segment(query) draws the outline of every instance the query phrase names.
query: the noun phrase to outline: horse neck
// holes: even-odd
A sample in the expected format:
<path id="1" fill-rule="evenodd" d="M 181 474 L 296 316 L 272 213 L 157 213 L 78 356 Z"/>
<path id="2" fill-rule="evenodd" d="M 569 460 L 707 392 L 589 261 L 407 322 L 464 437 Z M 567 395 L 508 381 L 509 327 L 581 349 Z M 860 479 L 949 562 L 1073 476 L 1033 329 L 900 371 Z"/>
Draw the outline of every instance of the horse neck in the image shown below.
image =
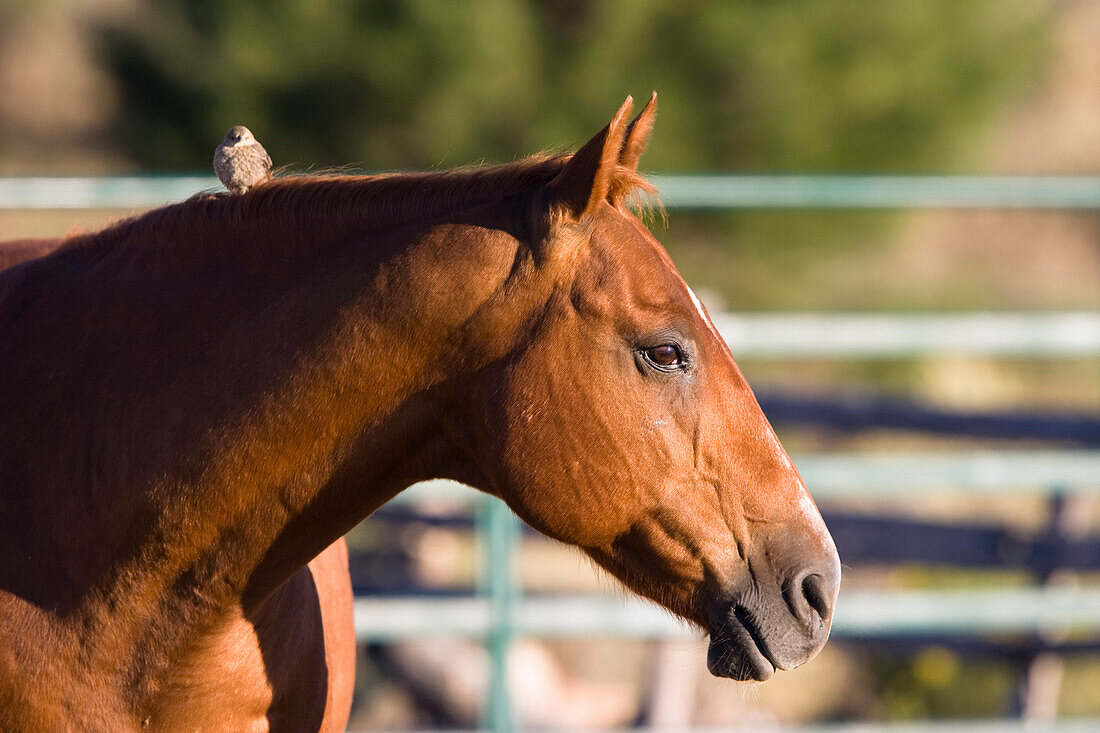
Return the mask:
<path id="1" fill-rule="evenodd" d="M 0 271 L 28 260 L 43 256 L 54 250 L 62 244 L 65 240 L 56 238 L 40 238 L 36 239 L 11 240 L 0 243 Z"/>
<path id="2" fill-rule="evenodd" d="M 148 539 L 152 545 L 172 544 L 179 549 L 152 580 L 173 589 L 183 577 L 198 587 L 188 589 L 188 598 L 239 597 L 246 612 L 320 551 L 404 487 L 419 480 L 442 476 L 477 482 L 476 468 L 445 436 L 459 429 L 448 422 L 452 383 L 509 348 L 510 333 L 525 316 L 499 297 L 524 269 L 523 246 L 515 236 L 493 225 L 490 211 L 469 220 L 398 230 L 345 245 L 319 249 L 310 269 L 276 299 L 252 310 L 266 315 L 229 326 L 235 353 L 216 356 L 181 381 L 182 393 L 170 396 L 185 404 L 211 397 L 210 384 L 216 384 L 216 399 L 233 406 L 220 415 L 201 410 L 176 435 L 202 435 L 212 416 L 224 428 L 200 441 L 197 476 L 193 463 L 164 478 L 154 495 L 162 497 L 160 525 Z"/>
<path id="3" fill-rule="evenodd" d="M 265 241 L 239 240 L 224 252 L 189 255 L 186 247 L 205 243 L 177 238 L 173 252 L 169 227 L 156 242 L 113 243 L 104 253 L 78 243 L 0 278 L 0 338 L 18 339 L 27 357 L 0 363 L 0 412 L 10 417 L 0 445 L 0 543 L 3 589 L 71 624 L 90 660 L 127 667 L 132 679 L 153 677 L 194 633 L 231 608 L 252 614 L 275 588 L 324 548 L 400 490 L 422 478 L 449 477 L 484 486 L 469 450 L 457 446 L 463 431 L 455 385 L 515 346 L 522 326 L 542 296 L 524 228 L 531 202 L 516 198 L 427 225 L 412 224 L 363 237 L 314 243 L 306 257 L 282 258 L 291 241 L 317 237 L 309 228 L 282 231 L 286 246 L 263 261 Z"/>

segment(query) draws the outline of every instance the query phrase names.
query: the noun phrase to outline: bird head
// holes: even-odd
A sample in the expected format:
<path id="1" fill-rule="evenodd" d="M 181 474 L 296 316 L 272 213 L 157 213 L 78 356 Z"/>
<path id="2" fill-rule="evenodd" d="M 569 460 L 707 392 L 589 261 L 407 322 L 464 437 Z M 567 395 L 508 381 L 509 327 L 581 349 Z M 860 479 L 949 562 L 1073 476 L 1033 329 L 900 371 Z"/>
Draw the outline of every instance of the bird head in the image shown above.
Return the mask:
<path id="1" fill-rule="evenodd" d="M 243 143 L 250 143 L 255 139 L 250 130 L 246 127 L 238 125 L 229 129 L 222 143 L 228 146 L 232 146 Z"/>

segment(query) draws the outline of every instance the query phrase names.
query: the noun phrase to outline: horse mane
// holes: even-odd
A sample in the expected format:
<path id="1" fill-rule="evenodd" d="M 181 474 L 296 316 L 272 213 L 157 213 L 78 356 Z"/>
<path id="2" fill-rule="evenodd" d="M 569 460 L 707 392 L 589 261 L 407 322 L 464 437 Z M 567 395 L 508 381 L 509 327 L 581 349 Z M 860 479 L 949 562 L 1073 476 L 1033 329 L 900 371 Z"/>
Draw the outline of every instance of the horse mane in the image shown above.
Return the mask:
<path id="1" fill-rule="evenodd" d="M 144 243 L 151 247 L 219 245 L 244 233 L 265 234 L 265 246 L 292 239 L 300 241 L 293 233 L 305 233 L 312 242 L 331 242 L 422 221 L 428 221 L 516 196 L 529 195 L 552 180 L 572 156 L 539 154 L 510 164 L 462 167 L 446 171 L 355 175 L 325 173 L 276 177 L 240 195 L 204 192 L 176 204 L 168 205 L 116 223 L 100 231 L 69 236 L 64 249 L 81 249 L 87 254 L 116 252 Z M 616 201 L 637 189 L 653 194 L 653 186 L 631 169 L 618 169 L 612 195 Z"/>

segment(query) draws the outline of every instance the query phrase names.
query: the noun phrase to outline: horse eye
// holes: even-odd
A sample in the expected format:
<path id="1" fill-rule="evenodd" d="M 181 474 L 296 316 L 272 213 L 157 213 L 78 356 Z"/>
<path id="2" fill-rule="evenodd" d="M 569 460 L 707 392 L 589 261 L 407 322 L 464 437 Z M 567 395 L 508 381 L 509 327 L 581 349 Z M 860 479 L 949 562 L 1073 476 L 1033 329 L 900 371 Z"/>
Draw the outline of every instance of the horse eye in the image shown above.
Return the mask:
<path id="1" fill-rule="evenodd" d="M 644 350 L 645 356 L 651 363 L 660 368 L 670 369 L 680 367 L 683 363 L 683 356 L 679 348 L 672 344 L 664 344 L 657 346 L 648 348 Z"/>

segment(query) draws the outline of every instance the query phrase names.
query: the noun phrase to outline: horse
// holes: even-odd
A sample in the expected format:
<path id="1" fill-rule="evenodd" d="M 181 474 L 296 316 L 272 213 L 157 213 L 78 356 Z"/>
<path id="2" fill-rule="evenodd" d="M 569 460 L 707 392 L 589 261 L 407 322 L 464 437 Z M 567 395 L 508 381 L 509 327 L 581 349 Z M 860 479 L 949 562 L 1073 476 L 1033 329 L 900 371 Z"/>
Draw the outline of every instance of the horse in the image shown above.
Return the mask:
<path id="1" fill-rule="evenodd" d="M 61 246 L 65 240 L 61 238 L 31 238 L 29 239 L 11 240 L 0 242 L 0 271 L 25 261 L 46 255 Z"/>
<path id="2" fill-rule="evenodd" d="M 87 234 L 72 235 L 51 252 L 0 272 L 0 693 L 2 730 L 342 730 L 347 718 L 354 643 L 343 534 L 403 489 L 425 478 L 449 478 L 501 498 L 534 529 L 579 549 L 628 587 L 708 633 L 707 667 L 718 677 L 763 680 L 808 661 L 827 640 L 840 581 L 839 557 L 820 514 L 703 306 L 630 206 L 631 193 L 653 189 L 636 170 L 656 118 L 656 94 L 632 121 L 630 97 L 606 126 L 573 155 L 540 155 L 504 165 L 377 176 L 284 176 L 239 195 L 203 194 Z"/>

